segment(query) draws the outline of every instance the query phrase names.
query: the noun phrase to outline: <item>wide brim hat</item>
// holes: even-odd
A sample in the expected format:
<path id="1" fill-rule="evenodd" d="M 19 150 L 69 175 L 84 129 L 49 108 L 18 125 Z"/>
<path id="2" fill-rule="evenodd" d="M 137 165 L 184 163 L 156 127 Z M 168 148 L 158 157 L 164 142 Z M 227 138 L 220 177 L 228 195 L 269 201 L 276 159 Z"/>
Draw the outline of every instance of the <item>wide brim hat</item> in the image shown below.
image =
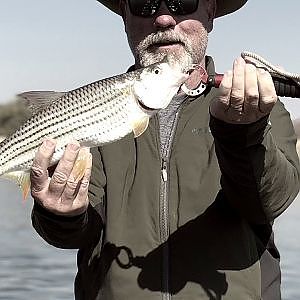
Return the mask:
<path id="1" fill-rule="evenodd" d="M 231 13 L 241 8 L 248 0 L 217 0 L 217 8 L 215 18 L 220 17 Z M 116 13 L 120 15 L 121 13 L 119 4 L 120 0 L 96 0 L 98 1 L 111 10 Z"/>

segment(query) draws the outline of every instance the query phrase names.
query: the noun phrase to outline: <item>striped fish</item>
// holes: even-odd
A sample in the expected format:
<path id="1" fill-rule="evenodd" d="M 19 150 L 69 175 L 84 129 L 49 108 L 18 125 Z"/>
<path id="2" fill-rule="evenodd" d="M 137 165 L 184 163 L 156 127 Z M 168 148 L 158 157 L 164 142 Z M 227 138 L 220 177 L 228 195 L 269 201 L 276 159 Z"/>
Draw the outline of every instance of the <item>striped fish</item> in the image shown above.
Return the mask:
<path id="1" fill-rule="evenodd" d="M 27 196 L 30 186 L 30 169 L 38 149 L 45 138 L 51 138 L 56 140 L 57 146 L 50 165 L 56 164 L 62 156 L 67 143 L 73 140 L 77 140 L 81 146 L 90 147 L 100 146 L 118 140 L 132 132 L 136 138 L 145 131 L 148 125 L 150 117 L 160 109 L 165 108 L 170 102 L 188 76 L 187 74 L 176 60 L 167 57 L 162 62 L 137 70 L 98 81 L 65 93 L 45 92 L 28 92 L 20 95 L 34 111 L 34 115 L 13 134 L 0 143 L 0 176 L 16 181 L 23 191 L 23 198 Z"/>

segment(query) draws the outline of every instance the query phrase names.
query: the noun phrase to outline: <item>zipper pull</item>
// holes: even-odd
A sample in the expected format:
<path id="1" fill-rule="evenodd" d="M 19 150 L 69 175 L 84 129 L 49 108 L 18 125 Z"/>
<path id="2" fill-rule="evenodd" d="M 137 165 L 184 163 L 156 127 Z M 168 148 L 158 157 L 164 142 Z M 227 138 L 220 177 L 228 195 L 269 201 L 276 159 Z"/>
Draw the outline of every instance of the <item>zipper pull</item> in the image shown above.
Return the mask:
<path id="1" fill-rule="evenodd" d="M 162 178 L 164 182 L 166 182 L 168 178 L 167 169 L 167 163 L 164 159 L 162 162 L 162 168 L 161 170 L 162 174 Z"/>

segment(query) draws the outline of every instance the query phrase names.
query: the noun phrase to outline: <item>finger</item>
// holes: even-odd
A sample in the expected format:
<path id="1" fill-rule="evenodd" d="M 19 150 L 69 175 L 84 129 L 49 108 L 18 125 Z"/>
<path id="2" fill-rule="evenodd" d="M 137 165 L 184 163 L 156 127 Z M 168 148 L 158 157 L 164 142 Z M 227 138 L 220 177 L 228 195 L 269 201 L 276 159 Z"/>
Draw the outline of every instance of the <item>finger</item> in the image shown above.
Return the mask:
<path id="1" fill-rule="evenodd" d="M 63 156 L 59 162 L 55 171 L 54 172 L 49 184 L 49 192 L 54 198 L 59 199 L 61 196 L 63 192 L 68 179 L 71 172 L 80 148 L 79 142 L 74 141 L 69 144 L 68 144 L 64 153 Z"/>
<path id="2" fill-rule="evenodd" d="M 256 82 L 258 81 L 257 76 L 257 71 L 256 67 L 252 64 L 246 64 L 245 69 L 245 92 L 244 109 L 244 113 L 248 115 L 252 113 L 256 113 L 258 109 L 259 97 L 258 83 Z"/>
<path id="3" fill-rule="evenodd" d="M 55 140 L 51 139 L 46 139 L 39 148 L 35 157 L 32 164 L 30 176 L 31 178 L 31 189 L 33 197 L 36 193 L 41 191 L 48 186 L 48 173 L 47 169 L 49 166 L 52 157 L 55 150 L 56 142 Z"/>
<path id="4" fill-rule="evenodd" d="M 259 108 L 262 113 L 267 114 L 271 111 L 273 107 L 277 100 L 277 96 L 273 81 L 271 76 L 270 73 L 263 69 L 259 69 L 257 73 L 258 79 L 258 86 L 260 98 L 259 104 Z"/>
<path id="5" fill-rule="evenodd" d="M 89 168 L 90 164 L 89 160 L 90 158 L 90 153 L 88 148 L 81 148 L 78 153 L 77 157 L 64 189 L 64 191 L 61 197 L 61 201 L 65 203 L 69 202 L 73 202 L 74 198 L 76 197 L 80 186 L 81 181 L 85 174 L 87 168 Z"/>
<path id="6" fill-rule="evenodd" d="M 220 85 L 218 89 L 218 94 L 217 98 L 213 101 L 211 102 L 210 107 L 210 111 L 213 116 L 219 118 L 223 119 L 223 115 L 228 109 L 230 102 L 230 96 L 232 84 L 232 70 L 225 72 L 223 78 Z"/>
<path id="7" fill-rule="evenodd" d="M 240 57 L 234 61 L 233 68 L 233 72 L 232 87 L 230 101 L 230 108 L 231 108 L 239 112 L 243 112 L 244 96 L 244 91 L 245 71 L 245 60 Z"/>
<path id="8" fill-rule="evenodd" d="M 225 73 L 222 81 L 219 88 L 219 101 L 223 106 L 227 110 L 230 104 L 230 96 L 232 88 L 232 86 L 233 74 L 231 70 Z"/>

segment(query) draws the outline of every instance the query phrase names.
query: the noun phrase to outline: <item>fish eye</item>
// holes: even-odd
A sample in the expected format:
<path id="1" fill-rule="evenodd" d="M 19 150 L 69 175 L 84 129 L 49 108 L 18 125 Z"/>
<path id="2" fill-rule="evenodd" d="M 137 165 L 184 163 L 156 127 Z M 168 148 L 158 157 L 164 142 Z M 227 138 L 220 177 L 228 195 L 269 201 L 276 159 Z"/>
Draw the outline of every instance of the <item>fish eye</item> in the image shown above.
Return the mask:
<path id="1" fill-rule="evenodd" d="M 159 73 L 160 75 L 161 69 L 157 67 L 153 70 L 154 74 L 158 75 Z"/>

